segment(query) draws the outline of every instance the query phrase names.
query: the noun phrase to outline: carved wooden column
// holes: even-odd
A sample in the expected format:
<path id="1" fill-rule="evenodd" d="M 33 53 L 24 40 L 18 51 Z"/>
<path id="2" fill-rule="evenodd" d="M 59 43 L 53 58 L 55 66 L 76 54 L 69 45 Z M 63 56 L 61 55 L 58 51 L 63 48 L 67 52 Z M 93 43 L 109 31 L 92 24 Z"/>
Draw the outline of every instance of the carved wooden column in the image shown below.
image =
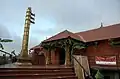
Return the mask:
<path id="1" fill-rule="evenodd" d="M 59 52 L 60 54 L 59 49 L 58 47 L 55 51 L 55 57 L 56 65 L 59 65 Z"/>
<path id="2" fill-rule="evenodd" d="M 51 51 L 48 51 L 50 52 L 46 52 L 48 53 L 47 56 L 46 60 L 46 64 L 49 65 L 51 64 Z"/>
<path id="3" fill-rule="evenodd" d="M 70 48 L 69 50 L 70 46 L 68 45 L 66 45 L 65 48 L 65 64 L 66 66 L 70 66 L 71 65 L 70 58 Z"/>
<path id="4" fill-rule="evenodd" d="M 56 64 L 56 59 L 55 54 L 55 50 L 54 48 L 51 52 L 51 64 L 54 65 Z"/>

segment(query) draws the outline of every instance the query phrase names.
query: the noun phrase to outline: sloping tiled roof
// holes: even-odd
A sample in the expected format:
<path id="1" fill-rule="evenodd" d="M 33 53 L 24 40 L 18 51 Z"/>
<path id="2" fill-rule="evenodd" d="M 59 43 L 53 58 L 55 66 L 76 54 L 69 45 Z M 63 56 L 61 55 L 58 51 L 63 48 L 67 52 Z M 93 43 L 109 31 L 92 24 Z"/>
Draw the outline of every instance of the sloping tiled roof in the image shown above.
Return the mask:
<path id="1" fill-rule="evenodd" d="M 37 49 L 42 50 L 44 48 L 40 45 L 41 44 L 37 45 L 29 49 L 32 50 Z"/>
<path id="2" fill-rule="evenodd" d="M 112 38 L 116 38 L 120 37 L 120 24 L 113 24 L 115 25 L 111 25 L 104 27 L 100 27 L 100 28 L 87 31 L 76 33 L 74 34 L 82 36 L 83 39 L 87 42 L 89 42 L 99 40 L 103 40 Z"/>
<path id="3" fill-rule="evenodd" d="M 58 35 L 52 36 L 52 37 L 45 40 L 42 42 L 47 42 L 61 39 L 71 37 L 71 38 L 79 40 L 85 42 L 90 42 L 100 40 L 102 40 L 114 38 L 119 38 L 120 36 L 120 24 L 113 24 L 115 25 L 111 25 L 103 27 L 102 27 L 95 29 L 82 32 L 74 33 L 71 32 L 66 30 L 57 34 Z M 32 48 L 39 48 L 40 45 L 39 45 L 35 47 Z"/>
<path id="4" fill-rule="evenodd" d="M 60 33 L 56 35 L 51 37 L 52 38 L 49 38 L 42 42 L 47 42 L 57 40 L 70 37 L 74 39 L 83 41 L 81 37 L 69 31 L 65 30 L 66 31 L 60 32 Z"/>

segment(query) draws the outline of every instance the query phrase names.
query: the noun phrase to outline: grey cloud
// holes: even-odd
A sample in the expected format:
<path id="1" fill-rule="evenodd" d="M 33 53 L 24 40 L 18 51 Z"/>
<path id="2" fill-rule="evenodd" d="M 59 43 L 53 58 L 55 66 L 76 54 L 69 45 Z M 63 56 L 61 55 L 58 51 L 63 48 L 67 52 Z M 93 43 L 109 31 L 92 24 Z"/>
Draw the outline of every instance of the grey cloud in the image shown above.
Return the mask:
<path id="1" fill-rule="evenodd" d="M 120 17 L 120 9 L 119 11 L 120 5 L 120 1 L 118 0 L 87 0 L 43 0 L 36 0 L 36 2 L 31 1 L 33 7 L 36 12 L 36 16 L 41 17 L 51 17 L 55 18 L 56 22 L 57 22 L 56 29 L 62 28 L 71 29 L 74 31 L 78 31 L 82 29 L 84 30 L 87 29 L 92 28 L 99 27 L 99 25 L 102 21 L 105 25 L 109 24 L 118 23 L 120 20 L 118 17 Z"/>
<path id="2" fill-rule="evenodd" d="M 18 36 L 15 34 L 11 36 L 11 35 L 6 27 L 1 24 L 0 27 L 0 37 L 3 38 L 8 38 L 13 40 L 13 42 L 7 43 L 1 43 L 3 44 L 6 51 L 11 52 L 13 50 L 15 50 L 17 55 L 18 54 L 19 54 L 21 50 L 22 44 L 22 38 L 19 36 Z M 29 48 L 31 48 L 31 47 L 36 45 L 37 44 L 41 42 L 39 41 L 37 41 L 36 38 L 32 37 L 30 37 L 29 44 Z M 1 56 L 1 52 L 0 54 Z"/>
<path id="3" fill-rule="evenodd" d="M 0 24 L 0 37 L 3 38 L 10 38 L 11 36 L 8 30 L 4 25 Z"/>
<path id="4" fill-rule="evenodd" d="M 36 17 L 43 18 L 54 18 L 56 21 L 56 26 L 53 28 L 52 28 L 45 30 L 38 29 L 33 31 L 33 32 L 41 38 L 44 36 L 51 36 L 56 34 L 66 29 L 67 29 L 73 32 L 78 32 L 91 29 L 98 28 L 99 28 L 102 21 L 103 25 L 107 25 L 117 23 L 119 23 L 120 21 L 120 2 L 119 0 L 86 0 L 43 0 L 35 0 L 37 1 L 32 4 L 36 14 Z"/>
<path id="5" fill-rule="evenodd" d="M 6 51 L 11 52 L 13 50 L 15 50 L 17 55 L 18 54 L 21 52 L 22 44 L 22 38 L 19 37 L 21 36 L 14 36 L 13 38 L 13 42 L 9 43 L 3 43 L 4 46 Z M 40 43 L 41 42 L 36 39 L 37 38 L 31 37 L 29 40 L 29 48 L 28 49 Z"/>
<path id="6" fill-rule="evenodd" d="M 6 11 L 6 16 L 8 13 L 10 11 L 11 16 L 9 16 L 10 18 L 8 19 L 13 20 L 13 19 L 15 20 L 13 23 L 15 22 L 16 23 L 15 28 L 17 27 L 18 29 L 17 22 L 21 28 L 22 26 L 23 28 L 23 18 L 25 14 L 23 14 L 28 6 L 31 6 L 33 10 L 33 11 L 36 15 L 36 20 L 40 20 L 38 19 L 43 18 L 50 20 L 51 20 L 52 17 L 55 20 L 56 24 L 54 28 L 49 28 L 48 26 L 48 29 L 44 30 L 41 29 L 42 26 L 31 27 L 33 28 L 31 28 L 30 41 L 29 47 L 31 47 L 35 45 L 40 43 L 41 39 L 45 38 L 45 37 L 54 35 L 66 29 L 67 29 L 73 32 L 79 32 L 85 30 L 96 28 L 100 27 L 100 23 L 103 22 L 104 25 L 112 24 L 120 22 L 120 0 L 33 0 L 27 0 L 19 1 L 19 2 L 16 0 L 15 1 L 10 3 L 10 5 L 9 4 L 6 0 L 7 5 L 11 6 L 10 7 L 10 10 Z M 18 52 L 20 51 L 21 47 L 21 42 L 22 40 L 20 36 L 14 35 L 13 38 L 14 41 L 15 39 L 15 43 L 12 44 L 11 47 L 15 47 Z M 9 37 L 10 35 L 8 31 L 7 30 L 5 34 L 4 31 L 1 31 L 1 27 L 2 28 L 0 25 L 0 32 L 2 36 Z M 13 15 L 18 18 L 12 18 L 13 16 Z M 18 7 L 16 8 L 12 9 L 14 8 L 12 7 Z M 11 5 L 14 3 L 14 6 Z M 39 25 L 39 23 L 36 23 L 37 26 L 37 24 Z M 21 3 L 22 4 L 24 5 L 21 6 Z M 5 6 L 4 10 L 5 10 L 6 6 Z M 4 6 L 3 4 L 2 6 Z M 10 19 L 11 17 L 12 19 Z M 20 4 L 19 3 L 20 1 Z M 23 2 L 25 3 L 22 3 Z M 15 13 L 16 12 L 18 13 Z M 18 17 L 19 16 L 21 17 Z"/>
<path id="7" fill-rule="evenodd" d="M 56 32 L 56 29 L 52 28 L 48 28 L 50 29 L 44 30 L 39 29 L 33 30 L 33 34 L 35 35 L 39 35 L 37 36 L 42 35 L 50 35 Z"/>
<path id="8" fill-rule="evenodd" d="M 29 40 L 29 49 L 39 44 L 40 42 L 41 41 L 43 40 L 37 40 L 35 37 L 31 37 Z"/>
<path id="9" fill-rule="evenodd" d="M 55 19 L 57 23 L 56 28 L 57 29 L 63 28 L 65 29 L 69 29 L 73 31 L 86 30 L 90 28 L 100 27 L 99 26 L 99 25 L 102 21 L 105 25 L 109 24 L 118 23 L 119 20 L 120 22 L 119 16 L 120 18 L 120 1 L 118 0 L 33 0 L 24 0 L 22 1 L 14 1 L 14 5 L 16 5 L 19 10 L 18 11 L 17 16 L 21 15 L 22 16 L 20 13 L 24 13 L 22 9 L 21 10 L 20 5 L 17 6 L 16 4 L 24 2 L 24 3 L 22 7 L 23 9 L 24 7 L 24 11 L 28 6 L 31 6 L 33 8 L 33 12 L 36 14 L 36 18 L 38 19 L 42 17 L 43 18 L 50 18 L 50 17 Z M 20 20 L 16 20 L 18 24 L 19 21 Z M 13 2 L 9 3 L 12 4 Z M 19 19 L 21 18 L 22 20 L 21 16 Z M 24 15 L 23 16 L 24 18 Z"/>

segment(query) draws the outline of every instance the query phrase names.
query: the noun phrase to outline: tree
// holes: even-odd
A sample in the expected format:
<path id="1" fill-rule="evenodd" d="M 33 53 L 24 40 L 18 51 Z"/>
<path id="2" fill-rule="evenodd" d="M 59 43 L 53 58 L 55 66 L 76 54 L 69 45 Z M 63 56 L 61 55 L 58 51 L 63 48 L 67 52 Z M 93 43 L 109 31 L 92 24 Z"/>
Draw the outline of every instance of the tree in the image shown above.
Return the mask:
<path id="1" fill-rule="evenodd" d="M 10 59 L 11 59 L 12 62 L 15 62 L 17 60 L 15 52 L 15 50 L 14 50 L 10 53 L 5 51 L 4 48 L 3 44 L 1 43 L 5 43 L 12 42 L 14 41 L 10 39 L 1 39 L 0 37 L 0 52 L 4 53 L 3 54 L 3 61 L 2 59 L 3 64 L 9 63 L 8 62 L 8 60 L 6 60 L 6 54 L 8 54 Z"/>
<path id="2" fill-rule="evenodd" d="M 99 70 L 98 70 L 95 76 L 96 79 L 104 79 L 104 77 L 100 72 Z"/>

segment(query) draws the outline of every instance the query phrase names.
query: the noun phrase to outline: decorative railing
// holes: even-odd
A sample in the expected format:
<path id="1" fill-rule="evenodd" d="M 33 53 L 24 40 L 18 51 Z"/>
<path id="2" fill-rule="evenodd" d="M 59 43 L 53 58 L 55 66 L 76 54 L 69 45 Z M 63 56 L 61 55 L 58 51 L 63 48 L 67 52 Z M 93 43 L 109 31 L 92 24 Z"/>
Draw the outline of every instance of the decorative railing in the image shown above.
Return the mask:
<path id="1" fill-rule="evenodd" d="M 93 79 L 93 78 L 85 69 L 77 59 L 72 55 L 70 56 L 74 59 L 71 60 L 75 59 L 75 60 L 83 70 L 87 75 L 89 78 L 89 79 Z"/>

